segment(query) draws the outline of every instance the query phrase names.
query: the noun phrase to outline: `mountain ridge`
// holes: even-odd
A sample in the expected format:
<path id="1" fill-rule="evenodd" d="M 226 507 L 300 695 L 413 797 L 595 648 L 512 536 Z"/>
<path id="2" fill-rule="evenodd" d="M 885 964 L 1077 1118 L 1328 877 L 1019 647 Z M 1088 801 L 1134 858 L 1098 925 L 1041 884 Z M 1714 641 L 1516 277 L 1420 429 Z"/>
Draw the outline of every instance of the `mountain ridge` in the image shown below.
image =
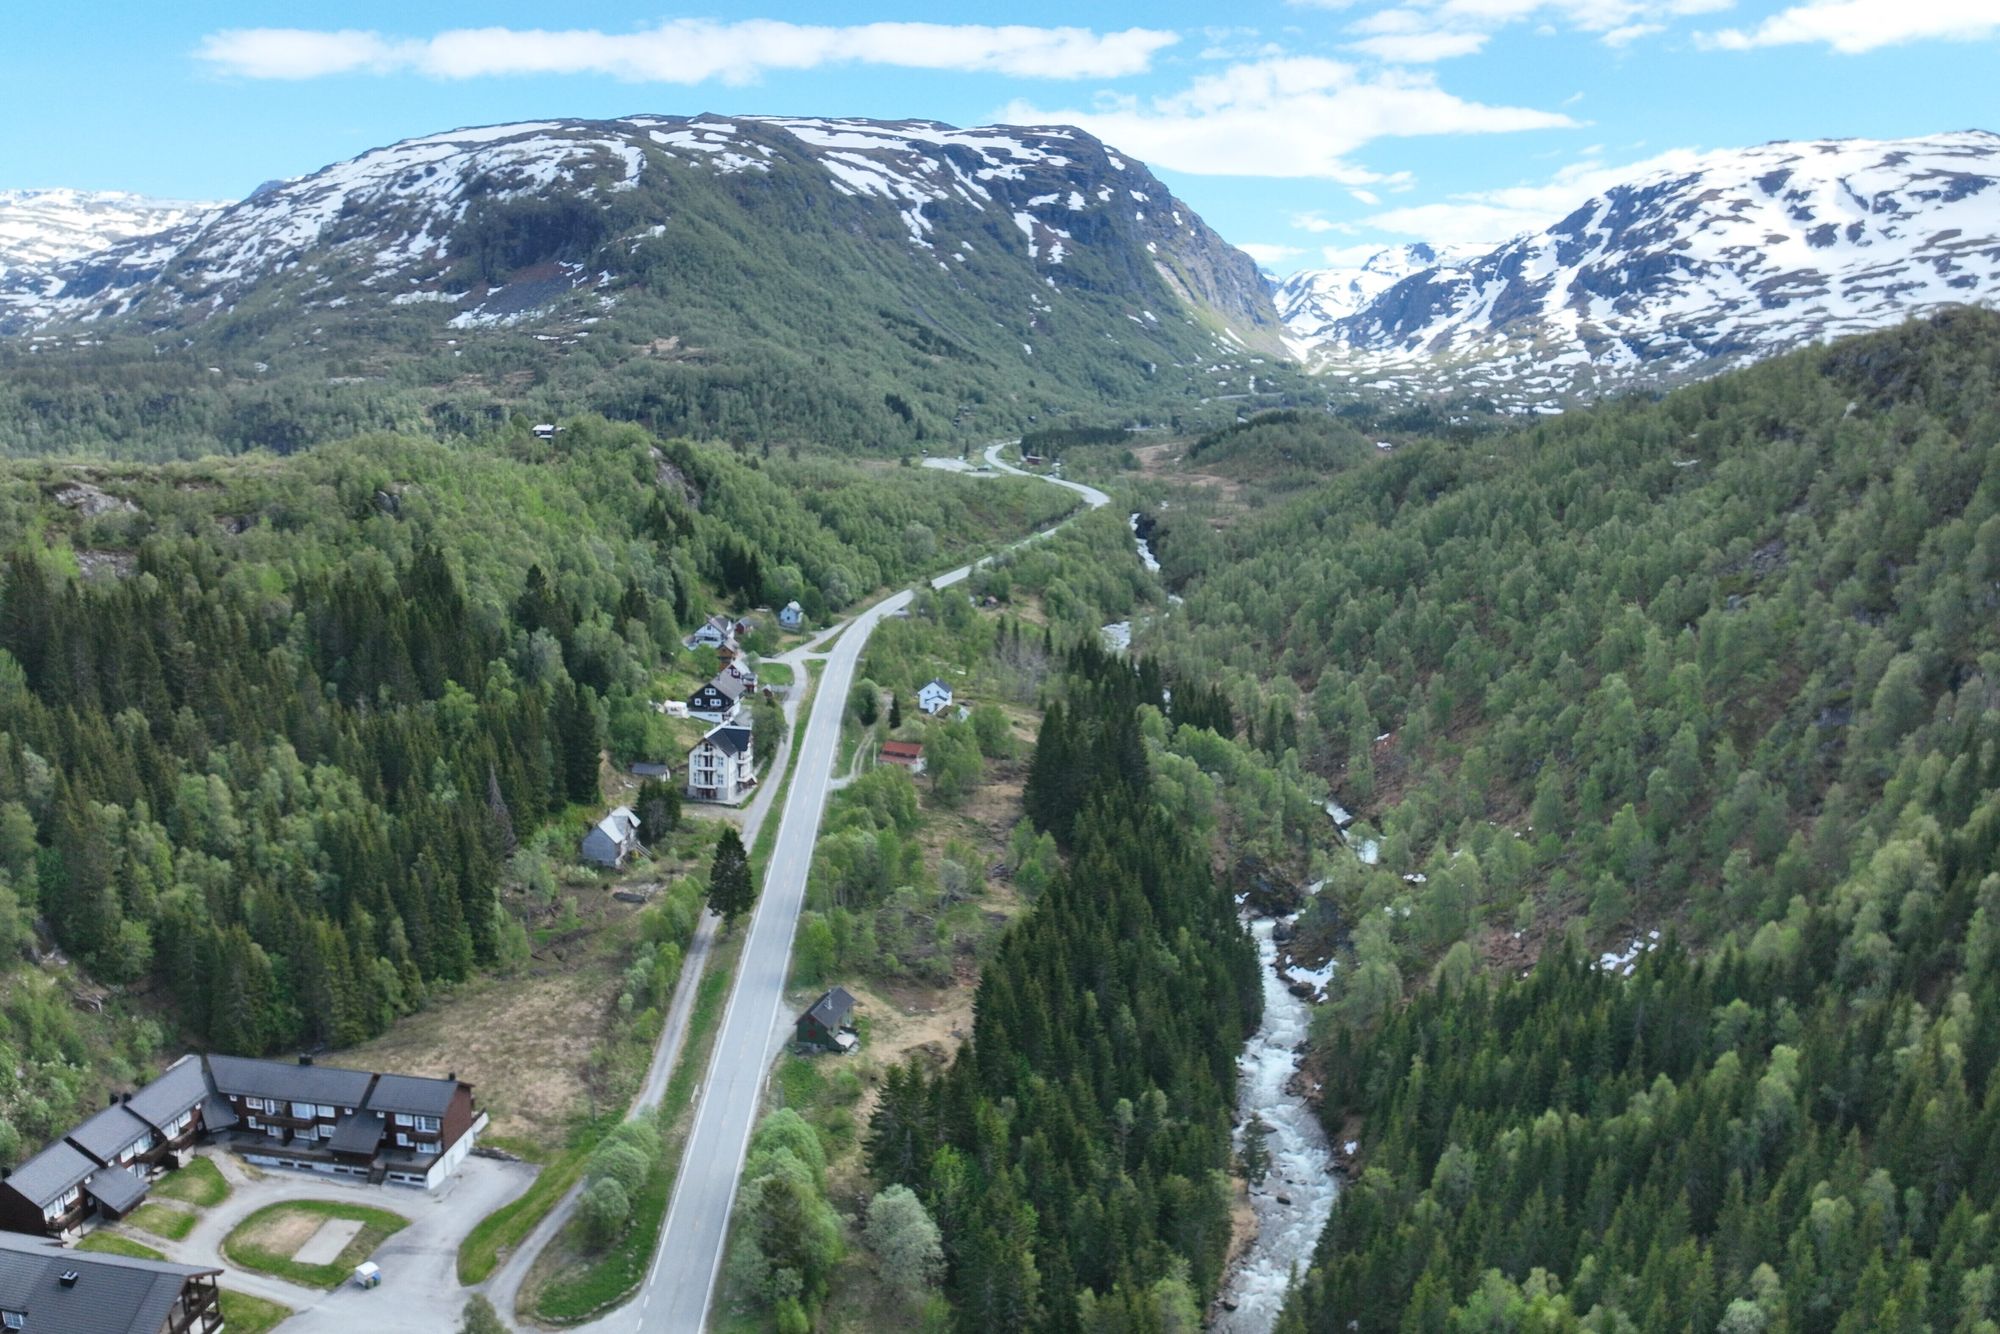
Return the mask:
<path id="1" fill-rule="evenodd" d="M 1160 421 L 1185 407 L 1257 393 L 1289 358 L 1263 276 L 1140 162 L 1070 126 L 956 128 L 937 122 L 703 115 L 528 121 L 419 135 L 263 188 L 215 212 L 34 274 L 0 280 L 0 328 L 48 355 L 113 343 L 180 348 L 201 365 L 335 385 L 373 381 L 422 387 L 428 413 L 447 397 L 454 422 L 500 410 L 607 411 L 664 432 L 830 439 L 898 450 L 928 439 L 990 437 L 1060 414 Z"/>
<path id="2" fill-rule="evenodd" d="M 1893 140 L 1787 140 L 1706 154 L 1692 167 L 1658 170 L 1595 196 L 1543 231 L 1513 238 L 1479 256 L 1410 273 L 1351 311 L 1314 304 L 1310 271 L 1289 279 L 1279 292 L 1291 335 L 1317 368 L 1357 385 L 1406 394 L 1438 389 L 1490 396 L 1507 407 L 1553 409 L 1564 400 L 1624 387 L 1668 384 L 1740 365 L 1801 345 L 1878 328 L 1945 306 L 2000 302 L 2000 222 L 1989 202 L 2000 197 L 2000 135 L 1978 130 Z"/>

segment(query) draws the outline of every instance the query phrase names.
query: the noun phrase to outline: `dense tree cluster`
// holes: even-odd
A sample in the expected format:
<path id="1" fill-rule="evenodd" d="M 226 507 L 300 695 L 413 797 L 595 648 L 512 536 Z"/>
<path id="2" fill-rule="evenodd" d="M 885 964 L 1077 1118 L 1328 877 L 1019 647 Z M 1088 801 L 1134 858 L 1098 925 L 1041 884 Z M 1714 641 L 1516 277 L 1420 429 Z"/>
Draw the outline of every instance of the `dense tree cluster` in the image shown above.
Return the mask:
<path id="1" fill-rule="evenodd" d="M 869 1163 L 878 1183 L 911 1187 L 942 1231 L 949 1296 L 961 1329 L 1149 1329 L 1186 1312 L 1217 1280 L 1230 1227 L 1227 1186 L 1236 1050 L 1260 1011 L 1256 957 L 1226 894 L 1209 879 L 1206 847 L 1155 807 L 1133 716 L 1158 690 L 1125 663 L 1086 646 L 1070 656 L 1061 726 L 1067 738 L 1133 736 L 1134 745 L 1109 748 L 1122 763 L 1092 768 L 1093 784 L 1075 794 L 1080 812 L 1064 826 L 1075 857 L 1005 937 L 981 978 L 973 1037 L 947 1069 L 933 1077 L 913 1062 L 888 1077 L 868 1138 Z"/>
<path id="2" fill-rule="evenodd" d="M 498 898 L 502 863 L 548 820 L 599 813 L 602 758 L 653 749 L 652 677 L 742 552 L 755 562 L 757 588 L 735 590 L 733 606 L 793 595 L 836 606 L 910 570 L 907 527 L 922 523 L 938 534 L 933 557 L 1049 517 L 1048 487 L 804 464 L 654 442 L 634 429 L 581 420 L 563 435 L 564 451 L 454 448 L 386 436 L 319 448 L 288 460 L 89 470 L 16 464 L 0 477 L 0 732 L 0 930 L 16 943 L 38 915 L 72 956 L 106 983 L 160 983 L 186 1030 L 213 1048 L 245 1052 L 364 1039 L 478 968 L 524 957 L 527 935 Z M 69 1109 L 70 1081 L 27 1076 L 13 1115 L 34 1132 Z M 670 828 L 679 803 L 657 785 L 640 794 L 654 830 Z M 66 1035 L 37 1022 L 20 1030 L 53 1058 Z M 842 493 L 866 486 L 871 507 Z"/>
<path id="3" fill-rule="evenodd" d="M 1218 538 L 1169 516 L 1161 557 L 1187 580 L 1187 606 L 1153 640 L 1170 664 L 1218 663 L 1286 678 L 1237 702 L 1260 746 L 1320 768 L 1364 817 L 1352 839 L 1380 843 L 1380 869 L 1341 859 L 1303 925 L 1325 929 L 1345 952 L 1317 1037 L 1330 1127 L 1360 1118 L 1364 1172 L 1345 1192 L 1283 1328 L 1816 1331 L 1994 1327 L 1995 1085 L 1995 948 L 2000 879 L 2000 318 L 1970 312 L 1775 362 L 1651 402 L 1623 401 L 1471 446 L 1413 442 Z M 1596 961 L 1584 940 L 1643 948 Z"/>

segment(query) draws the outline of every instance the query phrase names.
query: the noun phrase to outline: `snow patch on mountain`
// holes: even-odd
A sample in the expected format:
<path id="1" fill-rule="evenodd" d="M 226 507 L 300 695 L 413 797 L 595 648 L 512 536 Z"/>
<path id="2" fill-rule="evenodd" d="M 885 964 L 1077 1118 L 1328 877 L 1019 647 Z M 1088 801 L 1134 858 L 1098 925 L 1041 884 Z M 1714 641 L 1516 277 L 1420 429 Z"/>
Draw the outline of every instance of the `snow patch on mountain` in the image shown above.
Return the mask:
<path id="1" fill-rule="evenodd" d="M 1909 139 L 1784 142 L 1708 155 L 1692 167 L 1656 172 L 1594 198 L 1543 232 L 1516 238 L 1478 257 L 1445 257 L 1373 291 L 1359 278 L 1305 274 L 1288 281 L 1280 296 L 1289 331 L 1318 367 L 1358 385 L 1400 393 L 1456 389 L 1484 394 L 1518 410 L 1553 410 L 1564 400 L 1634 383 L 1667 383 L 1737 366 L 1809 343 L 1876 329 L 1947 305 L 2000 303 L 2000 135 L 1966 132 Z M 1399 260 L 1391 257 L 1379 276 L 1394 276 Z"/>
<path id="2" fill-rule="evenodd" d="M 868 214 L 885 208 L 894 214 L 893 235 L 927 266 L 973 263 L 964 236 L 1021 236 L 1005 249 L 1025 258 L 1051 290 L 1105 281 L 1101 273 L 1071 273 L 1086 250 L 1101 251 L 1121 278 L 1135 271 L 1123 250 L 1139 251 L 1192 304 L 1216 310 L 1275 353 L 1278 329 L 1255 266 L 1176 202 L 1142 164 L 1127 163 L 1081 132 L 1055 127 L 954 127 L 931 122 L 807 118 L 639 116 L 609 121 L 562 120 L 460 129 L 406 140 L 259 190 L 222 210 L 181 218 L 171 230 L 0 279 L 0 331 L 45 331 L 130 321 L 149 327 L 184 326 L 230 312 L 255 289 L 275 290 L 292 310 L 426 303 L 411 292 L 456 292 L 455 329 L 517 324 L 550 313 L 579 287 L 606 288 L 626 280 L 619 259 L 673 228 L 678 184 L 686 172 L 744 179 L 726 186 L 731 202 L 757 208 L 764 179 L 832 205 L 853 200 L 855 236 L 869 236 Z M 624 192 L 641 192 L 619 212 L 619 251 L 598 254 L 591 215 Z M 590 260 L 595 278 L 556 272 L 534 256 Z M 1121 216 L 1120 198 L 1160 202 L 1157 213 Z"/>
<path id="3" fill-rule="evenodd" d="M 222 207 L 215 203 L 162 200 L 131 193 L 56 188 L 0 190 L 0 278 L 22 271 L 42 271 L 104 250 L 114 245 L 192 223 Z"/>
<path id="4" fill-rule="evenodd" d="M 1455 267 L 1485 254 L 1484 246 L 1449 246 L 1420 242 L 1376 251 L 1359 264 L 1299 271 L 1274 285 L 1274 300 L 1292 335 L 1313 344 L 1328 338 L 1332 324 L 1359 311 L 1402 279 L 1431 269 Z"/>

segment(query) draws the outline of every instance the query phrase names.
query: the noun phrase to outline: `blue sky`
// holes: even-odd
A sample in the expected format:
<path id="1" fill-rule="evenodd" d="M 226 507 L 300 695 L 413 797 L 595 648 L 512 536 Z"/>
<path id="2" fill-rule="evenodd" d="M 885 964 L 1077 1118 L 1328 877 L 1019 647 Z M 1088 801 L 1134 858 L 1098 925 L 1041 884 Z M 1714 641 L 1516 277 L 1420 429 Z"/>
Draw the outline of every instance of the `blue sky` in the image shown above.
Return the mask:
<path id="1" fill-rule="evenodd" d="M 1695 152 L 1784 138 L 1891 137 L 2000 125 L 2000 0 L 1244 0 L 1230 5 L 1148 2 L 840 6 L 777 3 L 667 10 L 600 3 L 341 3 L 310 9 L 293 4 L 103 0 L 93 5 L 19 5 L 9 14 L 0 62 L 0 187 L 61 185 L 221 200 L 403 137 L 463 125 L 557 116 L 711 112 L 923 117 L 970 125 L 1003 119 L 1077 122 L 1151 165 L 1215 227 L 1277 271 L 1349 258 L 1364 249 L 1418 239 L 1486 243 L 1553 220 L 1608 183 Z"/>

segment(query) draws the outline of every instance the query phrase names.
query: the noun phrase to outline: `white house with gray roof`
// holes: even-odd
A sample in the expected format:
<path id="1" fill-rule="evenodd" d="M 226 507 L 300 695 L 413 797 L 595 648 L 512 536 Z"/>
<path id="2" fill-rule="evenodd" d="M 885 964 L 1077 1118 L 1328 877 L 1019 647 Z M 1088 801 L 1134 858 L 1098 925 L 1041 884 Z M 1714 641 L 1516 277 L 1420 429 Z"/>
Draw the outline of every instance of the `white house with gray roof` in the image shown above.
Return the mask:
<path id="1" fill-rule="evenodd" d="M 739 724 L 725 724 L 712 728 L 689 753 L 686 796 L 694 800 L 731 804 L 739 802 L 755 786 L 754 743 L 752 728 Z"/>

